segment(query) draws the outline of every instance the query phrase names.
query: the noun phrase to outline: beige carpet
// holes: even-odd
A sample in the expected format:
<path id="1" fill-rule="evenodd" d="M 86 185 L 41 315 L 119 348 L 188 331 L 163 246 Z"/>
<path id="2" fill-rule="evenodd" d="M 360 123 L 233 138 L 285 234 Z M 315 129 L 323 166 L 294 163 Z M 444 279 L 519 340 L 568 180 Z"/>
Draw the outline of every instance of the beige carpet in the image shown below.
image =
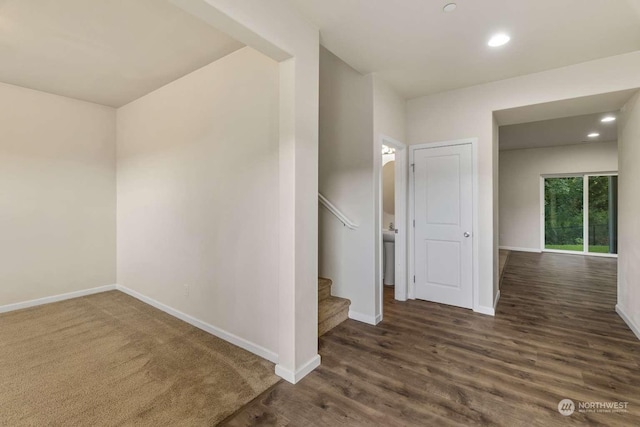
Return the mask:
<path id="1" fill-rule="evenodd" d="M 278 381 L 273 364 L 168 315 L 118 291 L 104 293 L 0 315 L 0 426 L 32 425 L 81 426 L 114 425 L 183 426 L 215 425 Z"/>

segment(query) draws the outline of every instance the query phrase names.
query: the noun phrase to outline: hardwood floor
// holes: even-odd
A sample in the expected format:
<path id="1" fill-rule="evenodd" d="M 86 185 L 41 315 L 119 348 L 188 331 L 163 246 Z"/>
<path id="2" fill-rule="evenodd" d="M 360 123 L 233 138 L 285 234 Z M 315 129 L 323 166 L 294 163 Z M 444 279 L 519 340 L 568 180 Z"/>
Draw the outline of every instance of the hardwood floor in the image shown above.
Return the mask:
<path id="1" fill-rule="evenodd" d="M 521 426 L 588 425 L 640 426 L 640 343 L 614 311 L 616 300 L 616 259 L 583 256 L 511 252 L 501 286 L 501 298 L 495 318 L 448 306 L 421 301 L 396 302 L 393 298 L 393 289 L 385 289 L 384 321 L 374 327 L 350 319 L 320 338 L 321 366 L 295 386 L 281 381 L 224 422 L 227 426 L 268 425 L 315 426 L 407 426 L 488 425 Z M 628 402 L 627 413 L 576 413 L 565 417 L 558 412 L 558 402 L 565 397 L 577 402 Z"/>

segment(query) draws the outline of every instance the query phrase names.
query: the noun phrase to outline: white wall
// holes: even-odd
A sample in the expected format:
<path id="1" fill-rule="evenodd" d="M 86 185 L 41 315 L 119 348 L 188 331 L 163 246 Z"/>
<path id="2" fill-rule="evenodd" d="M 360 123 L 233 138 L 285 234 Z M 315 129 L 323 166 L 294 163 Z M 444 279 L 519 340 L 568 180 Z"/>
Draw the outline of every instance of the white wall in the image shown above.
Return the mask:
<path id="1" fill-rule="evenodd" d="M 118 110 L 118 191 L 117 195 L 118 241 L 118 283 L 276 354 L 278 350 L 278 270 L 279 266 L 278 163 L 278 90 L 279 72 L 277 63 L 251 48 L 243 48 L 123 107 Z M 190 285 L 186 296 L 184 284 Z"/>
<path id="2" fill-rule="evenodd" d="M 320 54 L 319 191 L 360 228 L 351 231 L 323 207 L 319 207 L 319 275 L 333 280 L 332 294 L 351 299 L 351 311 L 371 319 L 375 318 L 375 236 L 374 187 L 373 166 L 374 162 L 373 143 L 373 98 L 371 78 L 360 74 L 327 50 L 321 47 Z"/>
<path id="3" fill-rule="evenodd" d="M 373 81 L 373 91 L 374 131 L 378 137 L 381 134 L 392 138 L 401 142 L 405 142 L 405 99 L 400 96 L 394 89 L 383 80 L 374 74 L 372 77 Z"/>
<path id="4" fill-rule="evenodd" d="M 640 199 L 638 195 L 638 185 L 640 181 L 640 95 L 636 94 L 623 108 L 619 123 L 619 222 L 618 227 L 619 231 L 618 248 L 619 252 L 618 265 L 618 310 L 640 339 L 640 262 L 640 204 Z"/>
<path id="5" fill-rule="evenodd" d="M 495 182 L 497 178 L 497 140 L 494 135 L 493 111 L 640 87 L 640 51 L 631 53 L 583 63 L 571 66 L 409 100 L 407 104 L 407 143 L 415 144 L 459 139 L 469 137 L 477 137 L 479 142 L 478 153 L 479 171 L 479 230 L 475 230 L 479 248 L 479 306 L 492 307 L 497 288 L 496 262 L 498 241 L 494 217 L 498 212 Z"/>
<path id="6" fill-rule="evenodd" d="M 586 144 L 541 148 L 500 151 L 500 162 L 499 191 L 500 207 L 499 212 L 500 246 L 537 251 L 541 250 L 541 232 L 540 215 L 541 211 L 540 190 L 540 176 L 546 174 L 601 172 L 618 171 L 618 151 L 616 142 L 594 142 Z"/>
<path id="7" fill-rule="evenodd" d="M 0 83 L 0 260 L 0 306 L 107 285 L 115 284 L 115 109 L 10 85 Z"/>

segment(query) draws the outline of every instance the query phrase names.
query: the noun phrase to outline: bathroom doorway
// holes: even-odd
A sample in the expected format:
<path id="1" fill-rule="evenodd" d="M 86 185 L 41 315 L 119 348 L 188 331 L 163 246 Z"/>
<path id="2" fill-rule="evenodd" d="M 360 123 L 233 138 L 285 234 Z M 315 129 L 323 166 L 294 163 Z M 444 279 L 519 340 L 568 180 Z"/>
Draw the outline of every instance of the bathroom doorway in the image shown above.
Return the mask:
<path id="1" fill-rule="evenodd" d="M 408 152 L 406 144 L 382 135 L 378 140 L 376 170 L 378 179 L 377 216 L 378 230 L 376 238 L 378 250 L 377 255 L 378 278 L 377 282 L 378 286 L 376 297 L 378 315 L 382 318 L 383 295 L 385 286 L 393 286 L 395 300 L 407 300 L 407 264 L 406 260 L 407 232 L 407 193 L 408 171 Z"/>

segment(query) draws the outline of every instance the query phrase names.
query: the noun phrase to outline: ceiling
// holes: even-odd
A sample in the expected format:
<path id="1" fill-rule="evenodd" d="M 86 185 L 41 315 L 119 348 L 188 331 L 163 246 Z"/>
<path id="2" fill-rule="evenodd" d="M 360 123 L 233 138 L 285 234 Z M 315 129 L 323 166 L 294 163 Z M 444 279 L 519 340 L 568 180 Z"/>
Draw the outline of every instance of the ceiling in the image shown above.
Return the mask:
<path id="1" fill-rule="evenodd" d="M 119 107 L 222 57 L 242 47 L 242 44 L 164 0 L 0 0 L 0 81 L 7 83 L 114 107 Z"/>
<path id="2" fill-rule="evenodd" d="M 597 113 L 606 113 L 619 110 L 638 92 L 638 89 L 625 90 L 569 99 L 525 106 L 495 111 L 494 115 L 497 121 L 500 126 L 539 121 L 567 117 L 587 115 Z"/>
<path id="3" fill-rule="evenodd" d="M 640 0 L 532 0 L 526 1 L 504 0 L 287 0 L 321 29 L 321 44 L 363 74 L 376 73 L 407 98 L 415 97 L 565 66 L 604 57 L 640 50 Z M 499 48 L 488 48 L 487 43 L 490 36 L 499 31 L 509 32 L 512 42 Z M 457 3 L 457 9 L 451 13 L 444 13 L 442 7 L 451 1 Z"/>
<path id="4" fill-rule="evenodd" d="M 587 142 L 604 142 L 617 141 L 617 126 L 616 122 L 601 123 L 601 119 L 606 116 L 615 116 L 619 114 L 615 111 L 610 113 L 600 113 L 576 116 L 503 126 L 499 127 L 499 138 L 500 150 L 509 150 L 579 144 Z M 601 135 L 596 138 L 586 137 L 590 132 L 596 132 Z"/>

